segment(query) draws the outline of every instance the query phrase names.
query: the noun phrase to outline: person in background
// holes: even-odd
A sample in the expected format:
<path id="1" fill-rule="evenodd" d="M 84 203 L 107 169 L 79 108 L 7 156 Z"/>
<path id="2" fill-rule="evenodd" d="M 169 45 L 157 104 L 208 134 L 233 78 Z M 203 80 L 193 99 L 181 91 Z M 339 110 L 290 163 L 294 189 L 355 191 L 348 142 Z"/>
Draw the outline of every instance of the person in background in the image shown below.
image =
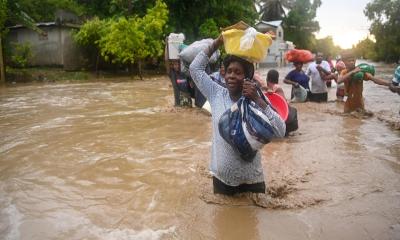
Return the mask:
<path id="1" fill-rule="evenodd" d="M 362 95 L 363 89 L 363 82 L 371 80 L 376 84 L 380 85 L 389 86 L 389 82 L 383 80 L 375 77 L 368 73 L 365 73 L 364 80 L 352 80 L 352 76 L 356 73 L 360 71 L 360 68 L 356 67 L 356 59 L 354 54 L 350 49 L 342 53 L 342 59 L 346 67 L 346 69 L 342 71 L 338 79 L 338 84 L 344 81 L 345 91 L 347 95 L 347 98 L 344 105 L 344 112 L 349 113 L 355 111 L 366 113 L 364 105 L 363 94 Z"/>
<path id="2" fill-rule="evenodd" d="M 266 92 L 270 92 L 278 94 L 284 98 L 286 101 L 285 95 L 283 89 L 279 86 L 278 81 L 279 83 L 279 72 L 273 69 L 268 71 L 267 75 L 266 82 L 262 80 L 260 75 L 256 74 L 255 73 L 254 79 L 258 82 L 260 83 L 261 87 L 262 90 Z M 296 131 L 298 128 L 298 126 L 297 109 L 293 107 L 288 104 L 288 111 L 289 109 L 288 117 L 285 122 L 286 129 L 285 136 L 288 136 L 290 132 Z"/>
<path id="3" fill-rule="evenodd" d="M 335 73 L 336 70 L 332 60 L 332 58 L 329 54 L 326 59 L 326 60 L 328 63 L 330 67 L 331 71 L 331 73 Z M 332 79 L 328 79 L 327 81 L 326 79 L 326 84 L 329 89 L 331 87 Z"/>
<path id="4" fill-rule="evenodd" d="M 270 92 L 276 93 L 280 95 L 286 100 L 284 92 L 282 88 L 278 83 L 279 83 L 279 72 L 274 69 L 268 71 L 266 81 L 267 79 L 267 91 Z"/>
<path id="5" fill-rule="evenodd" d="M 220 84 L 223 86 L 226 86 L 224 76 L 225 78 L 225 68 L 223 64 L 223 61 L 222 63 L 221 61 L 219 70 L 215 72 L 210 75 L 211 79 Z"/>
<path id="6" fill-rule="evenodd" d="M 181 98 L 180 93 L 180 89 L 179 89 L 177 81 L 180 77 L 180 65 L 179 61 L 174 61 L 170 60 L 169 63 L 169 68 L 167 69 L 169 77 L 170 78 L 173 89 L 174 97 L 174 106 L 179 106 L 181 105 L 180 98 Z"/>
<path id="7" fill-rule="evenodd" d="M 341 101 L 342 102 L 344 101 L 345 93 L 344 83 L 343 82 L 339 84 L 339 82 L 337 85 L 336 95 L 337 97 L 337 101 Z M 338 78 L 341 72 L 346 69 L 346 67 L 343 61 L 339 60 L 337 62 L 335 67 L 337 72 L 336 75 L 335 81 L 338 82 L 338 80 Z"/>
<path id="8" fill-rule="evenodd" d="M 303 63 L 299 62 L 294 62 L 293 64 L 295 68 L 296 69 L 294 69 L 288 73 L 284 80 L 284 83 L 293 85 L 292 86 L 291 98 L 292 100 L 294 96 L 293 92 L 294 88 L 301 86 L 305 89 L 307 90 L 308 94 L 310 93 L 309 82 L 310 78 L 305 73 L 302 69 L 303 65 Z"/>
<path id="9" fill-rule="evenodd" d="M 200 91 L 206 96 L 210 103 L 212 111 L 212 145 L 210 170 L 213 177 L 213 181 L 214 193 L 229 195 L 244 192 L 265 193 L 265 183 L 263 169 L 261 162 L 261 155 L 258 151 L 251 162 L 244 161 L 238 152 L 221 137 L 219 130 L 219 121 L 222 115 L 236 102 L 243 96 L 247 97 L 260 107 L 264 109 L 263 113 L 269 120 L 274 131 L 278 135 L 283 137 L 285 132 L 285 124 L 282 119 L 258 94 L 256 84 L 251 81 L 245 81 L 246 78 L 252 79 L 254 74 L 254 68 L 253 64 L 241 58 L 229 54 L 224 60 L 226 88 L 212 80 L 206 71 L 206 67 L 209 62 L 210 57 L 224 42 L 221 34 L 205 51 L 198 54 L 190 66 L 190 72 L 193 79 Z"/>
<path id="10" fill-rule="evenodd" d="M 323 53 L 317 53 L 315 61 L 309 64 L 307 71 L 306 69 L 306 74 L 311 77 L 311 92 L 308 100 L 315 102 L 327 102 L 328 98 L 328 91 L 326 81 L 332 79 L 331 70 L 330 66 L 329 66 L 328 62 L 323 60 Z"/>
<path id="11" fill-rule="evenodd" d="M 263 91 L 264 92 L 269 92 L 276 93 L 283 97 L 285 99 L 286 99 L 282 87 L 278 84 L 279 80 L 279 72 L 274 69 L 272 69 L 268 71 L 267 75 L 266 80 L 263 80 L 260 74 L 256 72 L 254 75 L 254 78 L 257 82 L 259 86 Z"/>
<path id="12" fill-rule="evenodd" d="M 395 70 L 394 75 L 392 81 L 389 86 L 389 88 L 392 92 L 397 93 L 400 95 L 400 64 Z"/>

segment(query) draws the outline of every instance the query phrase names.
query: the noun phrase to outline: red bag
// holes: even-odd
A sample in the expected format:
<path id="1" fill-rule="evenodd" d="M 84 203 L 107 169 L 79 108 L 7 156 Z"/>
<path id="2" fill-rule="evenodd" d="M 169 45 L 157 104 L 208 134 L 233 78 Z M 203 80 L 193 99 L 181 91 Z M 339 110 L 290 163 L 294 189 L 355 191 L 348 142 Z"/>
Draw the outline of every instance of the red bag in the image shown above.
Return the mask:
<path id="1" fill-rule="evenodd" d="M 293 50 L 289 50 L 285 55 L 286 60 L 290 62 L 299 62 L 306 63 L 312 61 L 313 61 L 314 58 L 312 53 L 310 51 L 301 49 L 291 49 Z"/>

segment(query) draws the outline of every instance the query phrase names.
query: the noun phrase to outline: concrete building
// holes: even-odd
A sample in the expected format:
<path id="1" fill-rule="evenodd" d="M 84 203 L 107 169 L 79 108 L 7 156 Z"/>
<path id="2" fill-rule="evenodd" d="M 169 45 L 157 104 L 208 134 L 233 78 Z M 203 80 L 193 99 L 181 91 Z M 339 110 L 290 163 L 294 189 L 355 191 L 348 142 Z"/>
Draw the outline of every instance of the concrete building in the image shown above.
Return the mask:
<path id="1" fill-rule="evenodd" d="M 7 36 L 7 39 L 10 43 L 23 44 L 29 43 L 32 54 L 32 58 L 28 62 L 28 66 L 55 66 L 62 67 L 66 70 L 75 70 L 80 69 L 83 65 L 83 57 L 82 52 L 72 39 L 72 30 L 79 28 L 79 25 L 71 22 L 74 22 L 69 14 L 63 11 L 57 13 L 56 21 L 54 22 L 37 23 L 36 26 L 46 34 L 40 34 L 21 25 L 9 27 L 9 32 Z M 66 16 L 68 17 L 69 23 L 65 22 Z"/>
<path id="2" fill-rule="evenodd" d="M 263 33 L 270 32 L 274 33 L 275 37 L 272 44 L 268 50 L 267 56 L 265 58 L 258 66 L 263 67 L 267 66 L 269 67 L 284 66 L 286 63 L 284 57 L 285 53 L 289 50 L 294 48 L 293 43 L 288 41 L 284 41 L 284 31 L 282 27 L 282 23 L 281 19 L 276 21 L 261 21 L 256 24 L 255 27 L 258 31 Z"/>

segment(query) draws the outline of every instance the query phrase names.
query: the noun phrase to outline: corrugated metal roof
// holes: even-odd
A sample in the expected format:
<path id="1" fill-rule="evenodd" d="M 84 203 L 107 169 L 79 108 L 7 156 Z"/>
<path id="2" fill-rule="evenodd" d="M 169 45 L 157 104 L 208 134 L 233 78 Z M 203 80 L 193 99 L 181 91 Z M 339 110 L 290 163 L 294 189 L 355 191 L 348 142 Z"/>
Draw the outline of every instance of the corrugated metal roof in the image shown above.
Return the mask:
<path id="1" fill-rule="evenodd" d="M 61 23 L 61 24 L 57 22 L 39 22 L 35 24 L 37 27 L 41 27 L 58 26 L 64 26 L 74 28 L 79 28 L 80 26 L 80 25 L 68 23 Z M 23 25 L 18 24 L 18 25 L 7 27 L 10 29 L 27 28 Z"/>
<path id="2" fill-rule="evenodd" d="M 276 20 L 274 21 L 261 21 L 256 24 L 256 25 L 261 24 L 265 24 L 270 26 L 277 27 L 281 25 L 282 24 L 282 20 Z"/>

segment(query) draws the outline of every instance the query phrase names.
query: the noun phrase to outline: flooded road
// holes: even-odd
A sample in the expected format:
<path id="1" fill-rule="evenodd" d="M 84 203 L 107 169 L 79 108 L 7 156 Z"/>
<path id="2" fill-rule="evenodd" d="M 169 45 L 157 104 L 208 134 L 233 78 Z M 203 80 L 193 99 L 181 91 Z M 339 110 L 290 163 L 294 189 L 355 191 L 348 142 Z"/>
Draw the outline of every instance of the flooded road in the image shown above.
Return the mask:
<path id="1" fill-rule="evenodd" d="M 399 120 L 400 96 L 393 94 L 387 89 L 367 82 L 365 88 L 366 107 L 375 114 L 370 119 L 342 115 L 343 105 L 332 101 L 323 104 L 311 103 L 293 104 L 299 111 L 299 129 L 293 136 L 270 143 L 262 150 L 264 171 L 269 189 L 267 196 L 245 195 L 230 198 L 212 194 L 211 179 L 207 169 L 210 160 L 211 132 L 210 116 L 198 109 L 176 109 L 172 107 L 173 97 L 168 77 L 162 76 L 140 81 L 95 82 L 74 84 L 30 84 L 11 86 L 0 89 L 0 239 L 400 239 L 400 131 L 392 128 Z M 393 69 L 383 65 L 377 65 L 378 76 L 390 79 Z M 280 68 L 281 79 L 291 68 Z M 330 89 L 329 100 L 335 99 L 335 89 Z M 290 87 L 284 85 L 285 94 L 289 97 Z M 261 75 L 266 76 L 267 69 L 261 69 Z"/>

